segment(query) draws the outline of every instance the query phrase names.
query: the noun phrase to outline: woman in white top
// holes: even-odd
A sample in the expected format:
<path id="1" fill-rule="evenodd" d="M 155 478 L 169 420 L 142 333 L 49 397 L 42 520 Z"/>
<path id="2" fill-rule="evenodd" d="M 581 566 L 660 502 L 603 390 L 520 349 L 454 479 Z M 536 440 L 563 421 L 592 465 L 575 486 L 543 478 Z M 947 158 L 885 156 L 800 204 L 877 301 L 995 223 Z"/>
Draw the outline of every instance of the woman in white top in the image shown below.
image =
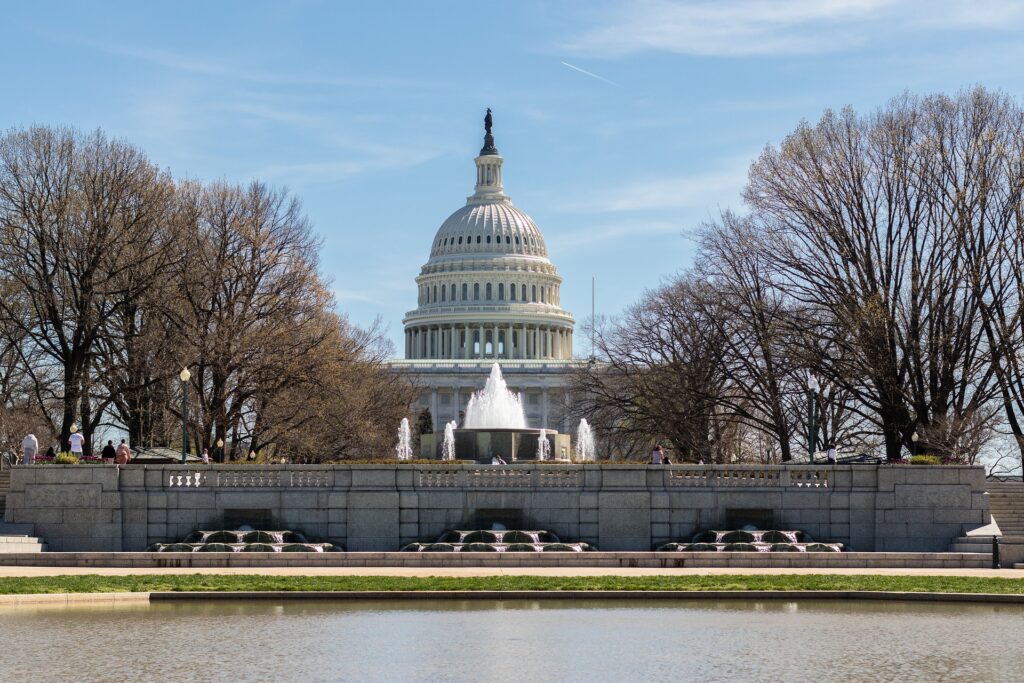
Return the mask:
<path id="1" fill-rule="evenodd" d="M 37 437 L 33 434 L 28 434 L 24 439 L 22 444 L 23 450 L 23 465 L 31 465 L 35 456 L 38 451 L 38 444 Z"/>
<path id="2" fill-rule="evenodd" d="M 80 433 L 76 432 L 69 435 L 69 440 L 71 452 L 76 455 L 81 456 L 83 452 L 84 437 Z"/>

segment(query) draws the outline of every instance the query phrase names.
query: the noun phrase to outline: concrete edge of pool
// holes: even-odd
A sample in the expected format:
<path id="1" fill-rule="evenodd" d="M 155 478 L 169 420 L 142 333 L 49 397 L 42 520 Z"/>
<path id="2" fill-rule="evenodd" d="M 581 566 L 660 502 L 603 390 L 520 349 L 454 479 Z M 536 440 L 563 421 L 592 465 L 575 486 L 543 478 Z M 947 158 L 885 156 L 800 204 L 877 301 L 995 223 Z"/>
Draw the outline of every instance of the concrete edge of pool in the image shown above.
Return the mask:
<path id="1" fill-rule="evenodd" d="M 627 600 L 848 600 L 1024 604 L 1024 594 L 912 592 L 843 590 L 837 591 L 766 591 L 760 590 L 738 591 L 627 591 L 532 590 L 520 591 L 397 591 L 211 591 L 21 594 L 0 595 L 0 607 L 23 605 L 107 605 L 128 603 L 215 600 L 274 601 L 332 600 L 340 601 L 383 600 Z"/>

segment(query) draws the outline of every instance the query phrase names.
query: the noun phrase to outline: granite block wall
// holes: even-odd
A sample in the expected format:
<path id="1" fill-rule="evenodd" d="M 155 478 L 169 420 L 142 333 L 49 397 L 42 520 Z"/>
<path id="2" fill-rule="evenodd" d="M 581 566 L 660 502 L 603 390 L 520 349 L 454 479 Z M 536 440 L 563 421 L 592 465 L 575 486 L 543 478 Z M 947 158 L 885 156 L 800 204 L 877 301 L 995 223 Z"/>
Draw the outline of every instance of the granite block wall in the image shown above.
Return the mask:
<path id="1" fill-rule="evenodd" d="M 698 532 L 746 519 L 779 529 L 802 529 L 818 540 L 838 541 L 860 551 L 946 551 L 952 539 L 990 520 L 983 468 L 962 466 L 784 466 L 512 465 L 500 467 L 441 463 L 429 466 L 387 465 L 262 466 L 88 465 L 16 467 L 5 514 L 8 522 L 30 524 L 54 551 L 139 551 L 153 543 L 178 541 L 196 529 L 214 529 L 247 521 L 255 526 L 300 530 L 311 537 L 339 544 L 352 551 L 390 551 L 410 542 L 433 540 L 450 528 L 481 528 L 493 522 L 530 529 L 549 529 L 565 539 L 587 541 L 606 551 L 648 550 L 668 541 L 688 540 Z"/>

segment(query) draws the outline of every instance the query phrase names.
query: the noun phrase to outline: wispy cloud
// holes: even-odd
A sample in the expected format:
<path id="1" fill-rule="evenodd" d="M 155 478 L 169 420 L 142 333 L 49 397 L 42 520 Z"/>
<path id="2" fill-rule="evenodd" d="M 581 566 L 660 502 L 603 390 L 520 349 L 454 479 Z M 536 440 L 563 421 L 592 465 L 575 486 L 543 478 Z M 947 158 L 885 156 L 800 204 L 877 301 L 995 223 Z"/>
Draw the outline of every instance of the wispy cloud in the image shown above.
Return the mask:
<path id="1" fill-rule="evenodd" d="M 634 0 L 628 4 L 610 7 L 600 13 L 594 27 L 567 41 L 561 47 L 579 54 L 608 57 L 644 51 L 659 51 L 708 56 L 738 56 L 806 54 L 839 51 L 867 44 L 883 36 L 930 29 L 996 29 L 1011 30 L 1024 22 L 1024 4 L 1013 0 L 747 0 L 700 0 L 684 2 L 669 0 Z"/>
<path id="2" fill-rule="evenodd" d="M 568 68 L 590 77 L 611 85 L 618 85 L 609 79 L 608 79 L 586 70 L 564 61 L 560 63 Z"/>
<path id="3" fill-rule="evenodd" d="M 745 183 L 748 163 L 752 156 L 719 169 L 697 174 L 668 177 L 653 177 L 645 178 L 614 188 L 606 188 L 601 192 L 582 201 L 565 206 L 564 210 L 571 213 L 592 213 L 665 210 L 691 208 L 704 208 L 723 203 L 735 203 L 739 201 L 741 189 Z"/>
<path id="4" fill-rule="evenodd" d="M 385 89 L 398 87 L 426 89 L 439 87 L 439 83 L 432 83 L 411 79 L 399 79 L 370 75 L 338 74 L 326 75 L 315 73 L 274 69 L 260 69 L 250 65 L 242 66 L 230 59 L 210 54 L 189 54 L 148 46 L 133 45 L 129 43 L 109 43 L 96 41 L 77 36 L 47 34 L 49 39 L 68 45 L 76 45 L 107 54 L 131 59 L 175 71 L 225 80 L 264 85 L 328 87 L 351 87 L 377 89 Z"/>

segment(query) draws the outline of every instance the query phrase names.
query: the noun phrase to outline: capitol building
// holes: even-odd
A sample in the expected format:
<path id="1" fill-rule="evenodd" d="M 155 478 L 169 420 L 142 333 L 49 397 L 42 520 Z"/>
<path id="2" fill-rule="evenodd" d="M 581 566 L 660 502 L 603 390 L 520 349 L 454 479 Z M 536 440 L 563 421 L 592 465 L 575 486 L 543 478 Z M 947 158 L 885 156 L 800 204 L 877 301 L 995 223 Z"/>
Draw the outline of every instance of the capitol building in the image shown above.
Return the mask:
<path id="1" fill-rule="evenodd" d="M 549 257 L 543 236 L 531 217 L 513 204 L 503 187 L 503 159 L 495 146 L 489 109 L 485 121 L 484 145 L 475 159 L 475 192 L 441 224 L 430 246 L 430 255 L 417 278 L 417 308 L 407 313 L 403 321 L 405 334 L 404 359 L 392 361 L 392 369 L 409 374 L 422 390 L 416 411 L 429 408 L 436 432 L 448 421 L 461 423 L 470 394 L 482 388 L 493 363 L 498 362 L 510 388 L 521 393 L 529 426 L 569 431 L 567 388 L 569 372 L 573 364 L 573 316 L 560 306 L 562 279 Z"/>

